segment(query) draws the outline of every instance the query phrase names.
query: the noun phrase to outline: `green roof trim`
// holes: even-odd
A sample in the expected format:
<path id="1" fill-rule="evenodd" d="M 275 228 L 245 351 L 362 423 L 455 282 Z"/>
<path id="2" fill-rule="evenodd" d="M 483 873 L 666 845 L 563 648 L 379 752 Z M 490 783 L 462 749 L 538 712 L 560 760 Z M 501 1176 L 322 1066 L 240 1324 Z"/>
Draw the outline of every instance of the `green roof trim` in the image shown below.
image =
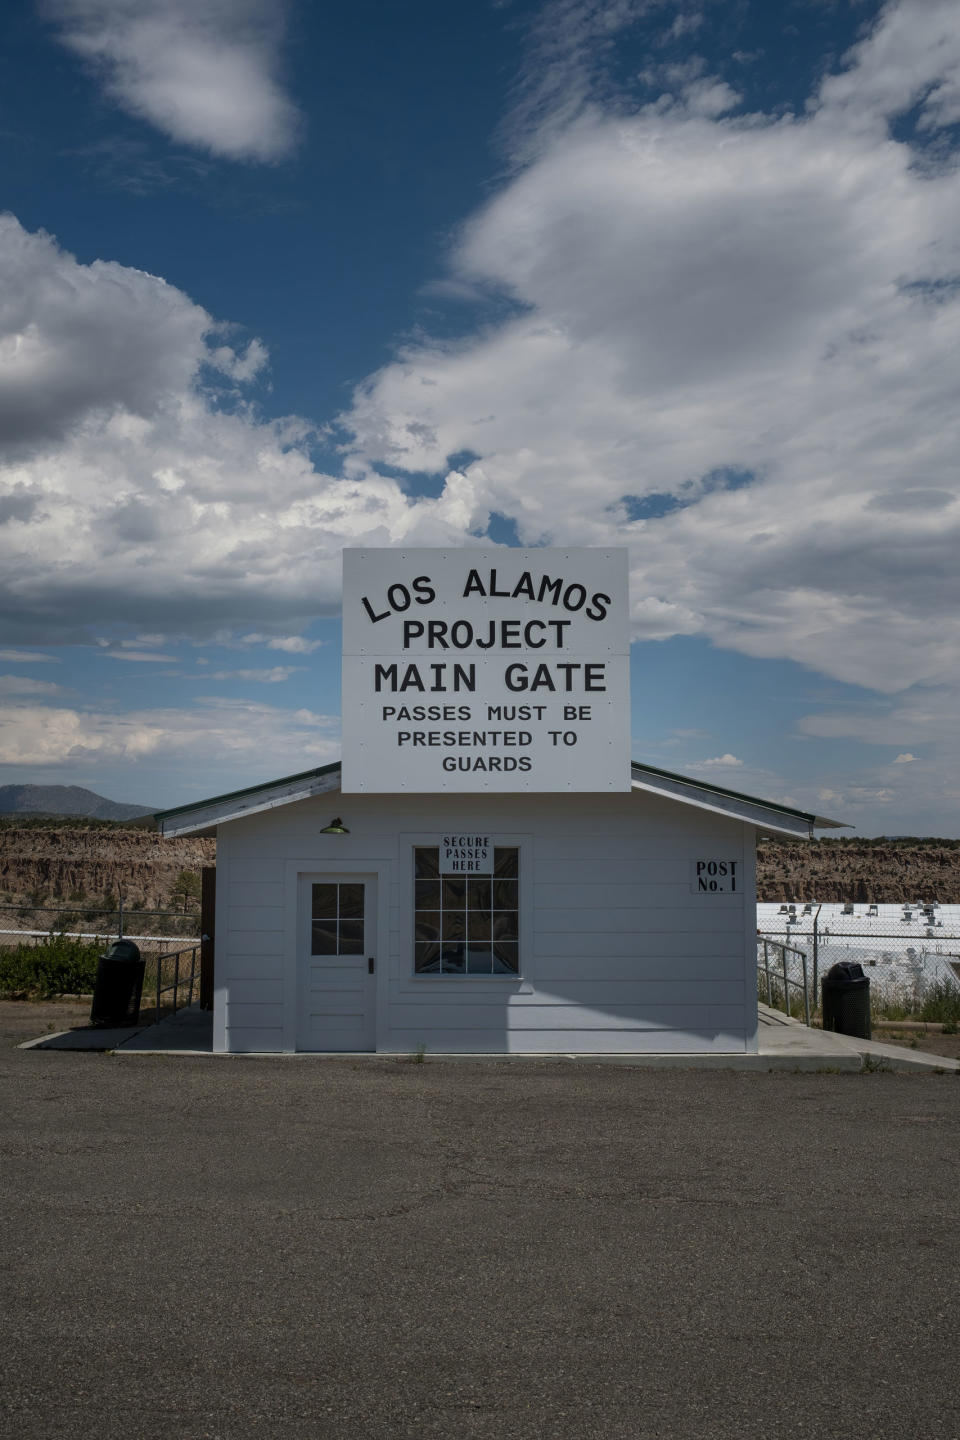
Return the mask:
<path id="1" fill-rule="evenodd" d="M 756 805 L 776 813 L 782 813 L 801 819 L 811 825 L 837 825 L 839 822 L 824 822 L 823 818 L 777 802 L 768 801 L 725 787 L 640 762 L 631 761 L 631 772 L 639 772 L 674 781 L 692 788 Z M 339 761 L 324 766 L 211 797 L 192 803 L 156 812 L 155 817 L 157 821 L 198 810 L 204 807 L 257 794 L 299 781 L 307 781 L 338 772 L 342 766 Z"/>
<path id="2" fill-rule="evenodd" d="M 296 781 L 317 778 L 340 769 L 340 762 L 334 762 L 328 765 L 289 776 L 275 779 L 245 788 L 206 798 L 202 800 L 177 807 L 155 812 L 155 819 L 160 820 L 176 815 L 199 809 L 205 806 L 254 794 Z"/>
<path id="3" fill-rule="evenodd" d="M 823 818 L 777 802 L 770 801 L 709 782 L 672 772 L 640 762 L 631 761 L 631 769 L 649 773 L 703 790 L 757 805 L 775 812 L 788 814 L 802 819 L 811 824 L 819 823 Z"/>

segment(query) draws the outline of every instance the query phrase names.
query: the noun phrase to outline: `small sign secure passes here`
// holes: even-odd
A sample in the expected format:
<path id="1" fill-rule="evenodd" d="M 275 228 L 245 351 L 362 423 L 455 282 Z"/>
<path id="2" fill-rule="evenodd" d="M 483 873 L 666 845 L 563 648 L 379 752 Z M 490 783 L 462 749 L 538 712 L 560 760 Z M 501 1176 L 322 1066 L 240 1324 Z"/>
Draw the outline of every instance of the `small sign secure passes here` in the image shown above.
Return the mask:
<path id="1" fill-rule="evenodd" d="M 440 873 L 444 875 L 451 874 L 492 874 L 493 866 L 493 846 L 488 835 L 465 834 L 442 835 L 440 847 Z"/>

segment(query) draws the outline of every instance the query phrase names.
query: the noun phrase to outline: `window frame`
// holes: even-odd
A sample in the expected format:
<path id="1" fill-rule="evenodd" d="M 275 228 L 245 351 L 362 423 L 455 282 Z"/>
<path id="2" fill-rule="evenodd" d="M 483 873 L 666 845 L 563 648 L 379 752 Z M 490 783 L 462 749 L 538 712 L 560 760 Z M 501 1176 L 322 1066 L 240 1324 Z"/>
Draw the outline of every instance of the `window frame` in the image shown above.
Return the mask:
<path id="1" fill-rule="evenodd" d="M 401 958 L 401 988 L 406 993 L 429 987 L 449 988 L 452 983 L 467 990 L 505 987 L 515 993 L 533 994 L 533 885 L 532 881 L 534 858 L 532 835 L 495 831 L 481 823 L 458 819 L 445 829 L 426 832 L 400 834 L 399 897 L 399 932 L 397 949 Z M 488 834 L 494 848 L 512 848 L 518 850 L 519 887 L 518 898 L 519 932 L 517 973 L 484 974 L 418 973 L 415 969 L 415 906 L 414 902 L 415 850 L 420 847 L 439 847 L 443 834 L 454 828 L 464 833 L 471 831 Z"/>

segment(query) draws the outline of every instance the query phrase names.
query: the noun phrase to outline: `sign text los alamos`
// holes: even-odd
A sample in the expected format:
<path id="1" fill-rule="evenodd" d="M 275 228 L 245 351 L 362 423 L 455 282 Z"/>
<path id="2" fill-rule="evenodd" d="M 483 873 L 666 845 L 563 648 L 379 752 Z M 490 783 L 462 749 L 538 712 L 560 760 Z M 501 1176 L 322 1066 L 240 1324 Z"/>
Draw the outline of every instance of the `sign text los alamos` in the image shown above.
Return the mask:
<path id="1" fill-rule="evenodd" d="M 625 550 L 348 550 L 344 551 L 343 650 L 343 787 L 346 792 L 608 791 L 629 789 L 629 641 Z"/>

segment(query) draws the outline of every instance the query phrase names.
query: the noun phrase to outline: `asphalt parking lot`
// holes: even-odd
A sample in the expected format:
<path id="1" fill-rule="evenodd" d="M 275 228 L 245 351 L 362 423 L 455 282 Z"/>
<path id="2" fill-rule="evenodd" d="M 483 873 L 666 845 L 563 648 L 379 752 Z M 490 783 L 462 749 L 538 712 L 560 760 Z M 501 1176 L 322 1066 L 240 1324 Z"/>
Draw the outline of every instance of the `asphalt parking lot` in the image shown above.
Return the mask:
<path id="1" fill-rule="evenodd" d="M 15 1043 L 46 1028 L 26 1007 L 0 1005 L 0 1191 L 4 1244 L 0 1301 L 0 1429 L 14 1437 L 340 1437 L 480 1437 L 484 1440 L 651 1440 L 655 1437 L 862 1437 L 867 1440 L 960 1436 L 958 1342 L 960 1080 L 956 1075 L 814 1074 L 644 1070 L 587 1064 L 243 1059 L 18 1051 Z"/>

